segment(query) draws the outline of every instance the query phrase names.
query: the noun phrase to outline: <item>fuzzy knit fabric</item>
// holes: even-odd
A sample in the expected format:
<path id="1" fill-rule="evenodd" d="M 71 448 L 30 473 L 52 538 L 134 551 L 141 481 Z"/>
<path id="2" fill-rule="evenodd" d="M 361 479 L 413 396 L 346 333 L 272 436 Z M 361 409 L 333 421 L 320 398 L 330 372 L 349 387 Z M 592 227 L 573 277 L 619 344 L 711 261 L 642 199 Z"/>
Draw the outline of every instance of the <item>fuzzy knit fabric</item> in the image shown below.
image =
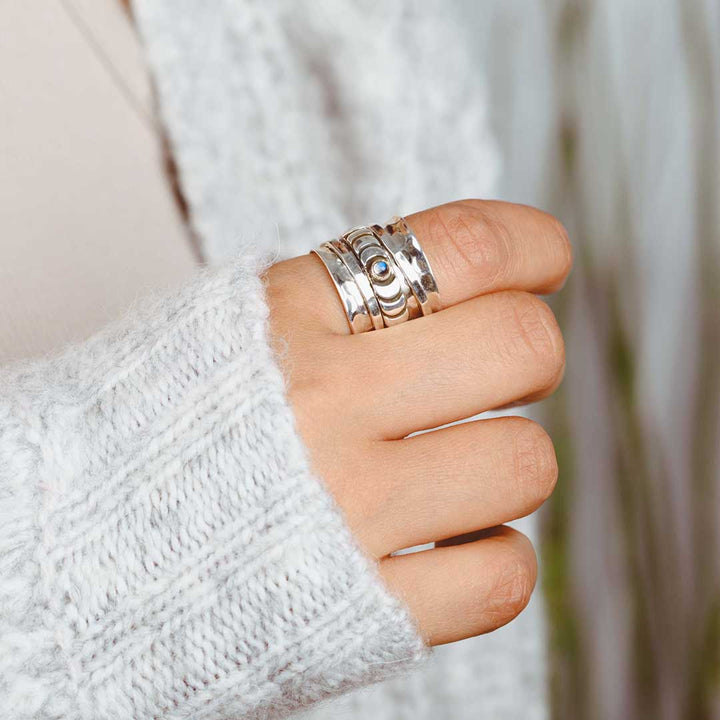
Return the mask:
<path id="1" fill-rule="evenodd" d="M 134 15 L 156 87 L 159 112 L 168 137 L 192 224 L 206 259 L 216 262 L 239 252 L 248 241 L 283 257 L 298 255 L 353 224 L 379 220 L 462 197 L 496 197 L 501 159 L 490 128 L 483 67 L 476 46 L 491 34 L 501 45 L 508 29 L 492 5 L 505 6 L 508 0 L 256 0 L 133 0 Z M 548 717 L 544 609 L 538 592 L 518 620 L 489 635 L 438 648 L 416 671 L 315 707 L 307 713 L 314 720 L 478 720 L 544 720 Z M 545 156 L 526 154 L 519 174 L 533 171 Z M 534 538 L 537 525 L 531 516 L 519 528 Z M 510 63 L 491 68 L 506 82 Z M 523 135 L 513 141 L 524 152 Z M 512 116 L 525 117 L 521 106 Z"/>
<path id="2" fill-rule="evenodd" d="M 0 716 L 5 720 L 140 720 L 179 718 L 202 720 L 281 717 L 318 700 L 394 674 L 420 661 L 427 652 L 403 604 L 384 588 L 371 561 L 357 548 L 329 494 L 311 472 L 285 397 L 284 381 L 266 340 L 267 308 L 255 269 L 238 260 L 218 270 L 204 272 L 182 292 L 147 303 L 95 337 L 53 359 L 9 367 L 0 374 Z"/>
<path id="3" fill-rule="evenodd" d="M 285 257 L 293 256 L 357 223 L 386 219 L 397 213 L 406 214 L 440 202 L 492 194 L 500 159 L 489 130 L 482 74 L 469 70 L 471 59 L 465 38 L 458 36 L 458 17 L 445 0 L 392 0 L 217 0 L 211 6 L 201 0 L 133 0 L 135 18 L 157 88 L 160 114 L 164 120 L 195 230 L 206 258 L 213 261 L 234 255 L 242 241 L 261 243 Z"/>

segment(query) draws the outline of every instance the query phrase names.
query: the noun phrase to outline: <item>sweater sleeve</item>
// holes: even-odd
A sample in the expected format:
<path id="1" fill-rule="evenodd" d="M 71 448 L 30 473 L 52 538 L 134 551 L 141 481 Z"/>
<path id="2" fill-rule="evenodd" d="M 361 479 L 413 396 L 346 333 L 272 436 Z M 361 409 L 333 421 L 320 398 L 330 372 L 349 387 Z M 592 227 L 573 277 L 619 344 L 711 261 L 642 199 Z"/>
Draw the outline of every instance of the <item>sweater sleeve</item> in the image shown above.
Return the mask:
<path id="1" fill-rule="evenodd" d="M 56 358 L 8 368 L 0 374 L 0 694 L 3 719 L 78 720 L 189 718 L 196 720 L 281 717 L 319 700 L 393 675 L 420 661 L 427 652 L 404 604 L 385 589 L 372 562 L 357 547 L 329 494 L 311 471 L 285 396 L 283 378 L 267 342 L 263 286 L 254 272 L 236 262 L 217 270 L 205 271 L 183 291 L 134 310 L 126 319 Z"/>

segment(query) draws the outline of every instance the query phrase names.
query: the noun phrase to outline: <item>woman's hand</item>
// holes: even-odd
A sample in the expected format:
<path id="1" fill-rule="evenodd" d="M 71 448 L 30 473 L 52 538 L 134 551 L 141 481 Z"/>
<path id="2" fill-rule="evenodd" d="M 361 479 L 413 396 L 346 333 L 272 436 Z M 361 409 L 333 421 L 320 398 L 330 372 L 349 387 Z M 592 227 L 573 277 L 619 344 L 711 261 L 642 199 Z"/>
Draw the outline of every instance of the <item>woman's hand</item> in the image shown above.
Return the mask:
<path id="1" fill-rule="evenodd" d="M 272 332 L 287 342 L 284 361 L 289 381 L 289 395 L 314 468 L 334 495 L 360 545 L 379 562 L 380 571 L 390 589 L 405 600 L 430 644 L 446 643 L 493 630 L 515 617 L 527 603 L 536 579 L 536 560 L 531 544 L 521 533 L 499 525 L 535 511 L 552 492 L 558 474 L 552 442 L 539 424 L 517 417 L 478 420 L 406 439 L 408 434 L 450 423 L 494 408 L 540 400 L 558 387 L 565 366 L 562 336 L 550 308 L 533 293 L 552 293 L 561 287 L 571 267 L 571 249 L 563 226 L 551 216 L 527 206 L 470 200 L 442 206 L 407 217 L 431 263 L 441 292 L 442 312 L 378 331 L 350 336 L 343 309 L 327 272 L 317 257 L 309 255 L 276 264 L 267 273 Z M 390 557 L 395 550 L 432 541 L 447 541 L 426 552 Z"/>

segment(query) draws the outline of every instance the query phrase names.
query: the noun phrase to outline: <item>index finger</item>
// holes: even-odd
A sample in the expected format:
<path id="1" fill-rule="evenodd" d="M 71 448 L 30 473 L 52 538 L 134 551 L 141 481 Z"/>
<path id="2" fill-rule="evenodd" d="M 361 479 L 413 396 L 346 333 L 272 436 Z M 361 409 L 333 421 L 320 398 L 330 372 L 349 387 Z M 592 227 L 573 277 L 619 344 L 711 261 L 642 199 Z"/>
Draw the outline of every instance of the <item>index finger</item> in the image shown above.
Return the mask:
<path id="1" fill-rule="evenodd" d="M 561 288 L 572 267 L 572 251 L 566 230 L 554 216 L 529 206 L 499 201 L 461 200 L 436 207 L 407 216 L 406 220 L 420 242 L 434 272 L 440 292 L 440 303 L 444 308 L 477 296 L 501 290 L 521 290 L 541 294 L 553 293 Z"/>
<path id="2" fill-rule="evenodd" d="M 567 233 L 561 223 L 551 215 L 528 206 L 498 201 L 460 200 L 406 216 L 406 220 L 418 239 L 432 268 L 437 282 L 441 307 L 449 307 L 478 296 L 502 290 L 518 290 L 541 294 L 553 293 L 562 286 L 572 266 L 572 252 Z M 284 303 L 293 305 L 286 317 L 292 318 L 292 326 L 277 328 L 284 337 L 302 327 L 345 335 L 350 332 L 343 308 L 329 275 L 318 258 L 308 255 L 276 263 L 267 272 L 274 277 L 269 286 L 271 304 L 278 306 Z M 295 288 L 292 294 L 284 290 L 289 286 Z M 299 317 L 297 307 L 304 308 Z"/>

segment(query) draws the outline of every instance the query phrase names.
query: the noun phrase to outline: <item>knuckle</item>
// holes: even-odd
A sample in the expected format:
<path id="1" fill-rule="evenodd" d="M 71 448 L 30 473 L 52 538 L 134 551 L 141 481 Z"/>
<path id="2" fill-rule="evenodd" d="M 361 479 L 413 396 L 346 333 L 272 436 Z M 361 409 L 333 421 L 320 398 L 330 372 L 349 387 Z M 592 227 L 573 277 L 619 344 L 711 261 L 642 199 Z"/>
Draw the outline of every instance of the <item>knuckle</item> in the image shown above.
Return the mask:
<path id="1" fill-rule="evenodd" d="M 558 480 L 558 466 L 554 447 L 550 437 L 543 427 L 534 421 L 524 419 L 519 422 L 520 427 L 514 438 L 514 466 L 516 476 L 522 487 L 523 494 L 529 498 L 532 509 L 537 509 L 552 493 Z"/>
<path id="2" fill-rule="evenodd" d="M 573 259 L 572 247 L 567 230 L 561 221 L 556 217 L 540 209 L 528 206 L 522 206 L 527 215 L 528 225 L 528 233 L 532 233 L 542 243 L 543 251 L 536 257 L 542 257 L 544 262 L 543 269 L 543 288 L 550 293 L 560 289 L 569 274 L 572 267 Z"/>
<path id="3" fill-rule="evenodd" d="M 558 260 L 557 264 L 558 268 L 557 279 L 559 283 L 565 280 L 571 271 L 573 263 L 573 255 L 572 246 L 567 229 L 561 221 L 554 216 L 549 216 L 551 225 L 551 231 L 553 236 L 556 240 L 557 246 Z"/>
<path id="4" fill-rule="evenodd" d="M 440 240 L 445 268 L 455 277 L 466 278 L 469 272 L 484 286 L 491 286 L 507 274 L 511 257 L 509 234 L 503 223 L 496 219 L 478 204 L 468 201 L 461 201 L 437 207 L 431 210 L 431 223 L 433 231 Z"/>
<path id="5" fill-rule="evenodd" d="M 288 387 L 288 398 L 293 409 L 295 421 L 301 433 L 306 440 L 308 428 L 314 428 L 319 418 L 323 418 L 327 410 L 327 400 L 319 383 L 306 379 L 298 382 L 291 382 Z"/>
<path id="6" fill-rule="evenodd" d="M 540 389 L 552 387 L 560 380 L 565 366 L 565 352 L 562 334 L 554 314 L 547 304 L 535 296 L 528 293 L 509 293 L 507 312 L 510 316 L 509 345 L 508 349 L 514 359 L 518 354 L 531 357 L 535 374 Z"/>
<path id="7" fill-rule="evenodd" d="M 487 612 L 498 626 L 515 618 L 529 603 L 536 581 L 536 573 L 535 564 L 513 552 L 506 558 L 499 569 L 492 589 Z"/>
<path id="8" fill-rule="evenodd" d="M 347 360 L 341 343 L 335 342 L 333 338 L 325 338 L 321 343 L 314 337 L 309 337 L 300 351 L 296 342 L 294 352 L 289 344 L 287 354 L 278 358 L 285 382 L 286 391 L 298 423 L 301 427 L 306 424 L 313 425 L 327 421 L 328 416 L 336 418 L 344 416 L 340 409 L 347 398 L 336 390 L 343 387 L 343 379 L 342 368 L 346 365 Z M 317 356 L 322 354 L 327 362 L 317 363 Z M 335 388 L 331 393 L 327 388 Z"/>

